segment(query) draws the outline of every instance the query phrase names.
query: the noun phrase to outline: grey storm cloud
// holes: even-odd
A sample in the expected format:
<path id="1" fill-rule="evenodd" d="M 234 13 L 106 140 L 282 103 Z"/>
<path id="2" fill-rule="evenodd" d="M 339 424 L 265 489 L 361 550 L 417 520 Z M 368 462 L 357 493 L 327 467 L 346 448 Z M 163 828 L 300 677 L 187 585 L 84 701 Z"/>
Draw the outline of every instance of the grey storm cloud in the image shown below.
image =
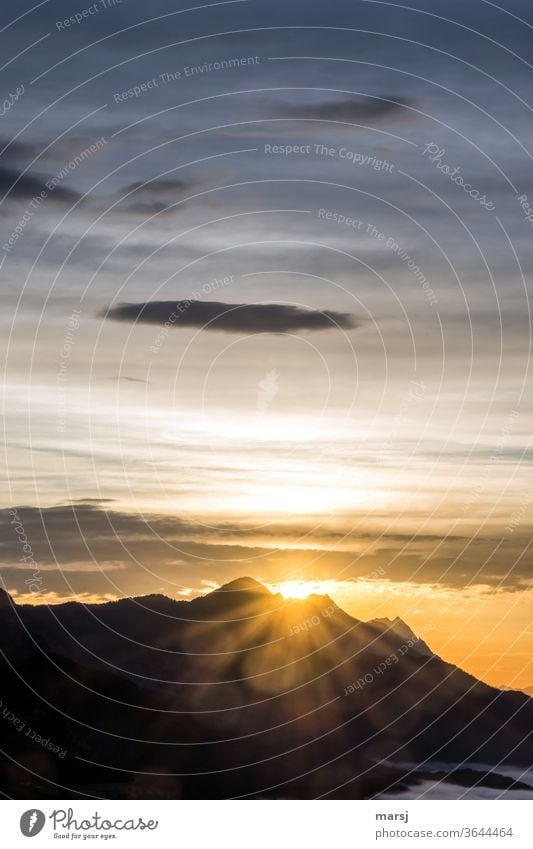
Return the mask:
<path id="1" fill-rule="evenodd" d="M 392 96 L 367 96 L 365 97 L 346 97 L 305 104 L 282 105 L 276 114 L 289 118 L 304 118 L 345 122 L 374 121 L 388 118 L 397 115 L 404 117 L 414 115 L 410 110 L 412 103 L 409 99 Z"/>
<path id="2" fill-rule="evenodd" d="M 346 330 L 354 329 L 360 326 L 359 318 L 351 314 L 332 311 L 320 311 L 282 304 L 235 304 L 212 301 L 185 300 L 181 301 L 156 301 L 144 303 L 124 303 L 106 310 L 100 315 L 117 321 L 134 323 L 159 324 L 169 323 L 172 327 L 202 328 L 206 330 L 223 332 L 276 333 L 299 331 L 318 331 L 338 328 Z"/>

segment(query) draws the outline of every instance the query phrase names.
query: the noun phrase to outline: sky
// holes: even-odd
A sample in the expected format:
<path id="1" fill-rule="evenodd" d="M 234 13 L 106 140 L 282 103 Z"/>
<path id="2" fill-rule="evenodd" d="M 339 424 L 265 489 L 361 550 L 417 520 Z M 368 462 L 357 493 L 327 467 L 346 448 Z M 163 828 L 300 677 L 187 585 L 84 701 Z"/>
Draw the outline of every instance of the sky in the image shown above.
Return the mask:
<path id="1" fill-rule="evenodd" d="M 0 257 L 5 465 L 0 562 L 3 584 L 19 601 L 101 600 L 156 592 L 187 599 L 240 575 L 250 575 L 275 587 L 294 579 L 313 583 L 358 618 L 401 615 L 442 656 L 495 685 L 525 687 L 533 685 L 531 373 L 530 369 L 533 191 L 531 123 L 532 13 L 527 1 L 420 2 L 254 0 L 192 5 L 166 0 L 83 3 L 24 1 L 0 15 L 4 103 L 0 107 Z"/>

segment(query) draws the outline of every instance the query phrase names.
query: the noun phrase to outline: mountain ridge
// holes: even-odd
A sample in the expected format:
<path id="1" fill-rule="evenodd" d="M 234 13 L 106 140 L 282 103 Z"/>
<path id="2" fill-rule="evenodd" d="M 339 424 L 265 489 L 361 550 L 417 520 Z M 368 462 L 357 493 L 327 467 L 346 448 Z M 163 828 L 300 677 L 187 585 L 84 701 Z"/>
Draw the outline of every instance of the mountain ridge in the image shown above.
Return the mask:
<path id="1" fill-rule="evenodd" d="M 179 599 L 160 593 L 150 593 L 143 595 L 124 596 L 120 598 L 88 603 L 74 600 L 59 601 L 53 604 L 39 604 L 19 603 L 16 597 L 10 594 L 7 590 L 0 588 L 0 603 L 6 600 L 18 608 L 25 607 L 40 607 L 59 608 L 66 605 L 73 605 L 78 604 L 88 609 L 119 605 L 125 602 L 160 602 L 164 604 L 187 605 L 212 597 L 216 594 L 217 598 L 223 595 L 227 598 L 235 594 L 234 599 L 244 599 L 246 593 L 260 594 L 265 598 L 269 596 L 278 603 L 282 602 L 287 605 L 300 605 L 304 607 L 318 601 L 322 601 L 341 610 L 333 599 L 327 594 L 313 593 L 303 599 L 295 598 L 282 599 L 280 593 L 274 593 L 256 579 L 245 576 L 230 581 L 205 593 L 189 599 Z M 383 625 L 384 628 L 401 630 L 404 636 L 420 639 L 405 621 L 398 616 L 393 619 L 381 618 L 366 620 L 369 624 Z M 349 616 L 355 621 L 364 621 L 356 619 L 343 610 L 344 615 Z"/>
<path id="2" fill-rule="evenodd" d="M 291 798 L 322 796 L 367 798 L 410 779 L 404 764 L 441 760 L 461 768 L 474 761 L 486 764 L 530 765 L 533 700 L 522 694 L 495 690 L 431 653 L 420 652 L 415 634 L 400 619 L 363 622 L 352 617 L 328 598 L 286 599 L 250 579 L 238 580 L 189 601 L 175 600 L 159 594 L 90 605 L 76 602 L 47 606 L 4 604 L 0 618 L 0 678 L 4 703 L 27 723 L 61 742 L 70 755 L 59 765 L 48 756 L 47 767 L 78 795 L 85 785 L 100 786 L 103 796 L 116 791 L 118 773 L 123 794 L 130 794 L 132 782 L 148 793 L 144 773 L 155 773 L 158 797 L 223 798 L 250 795 L 260 798 L 278 793 Z M 0 775 L 0 785 L 12 795 L 44 792 L 19 773 L 17 780 Z M 20 750 L 24 738 L 12 732 L 7 750 L 27 761 L 35 753 Z M 178 790 L 171 775 L 180 774 Z"/>

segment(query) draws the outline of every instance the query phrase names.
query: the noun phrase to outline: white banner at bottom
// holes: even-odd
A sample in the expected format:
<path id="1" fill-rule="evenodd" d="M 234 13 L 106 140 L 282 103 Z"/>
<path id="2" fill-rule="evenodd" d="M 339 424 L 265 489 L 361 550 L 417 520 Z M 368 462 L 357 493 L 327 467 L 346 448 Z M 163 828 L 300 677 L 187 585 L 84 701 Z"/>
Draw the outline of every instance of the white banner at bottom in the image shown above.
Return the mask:
<path id="1" fill-rule="evenodd" d="M 16 847 L 49 847 L 75 843 L 82 845 L 168 849 L 185 845 L 202 849 L 289 849 L 293 846 L 365 849 L 372 846 L 413 849 L 429 847 L 486 847 L 512 849 L 530 849 L 533 845 L 533 804 L 529 801 L 412 801 L 408 802 L 358 801 L 208 801 L 101 800 L 63 801 L 6 801 L 1 803 L 2 845 L 9 849 Z"/>

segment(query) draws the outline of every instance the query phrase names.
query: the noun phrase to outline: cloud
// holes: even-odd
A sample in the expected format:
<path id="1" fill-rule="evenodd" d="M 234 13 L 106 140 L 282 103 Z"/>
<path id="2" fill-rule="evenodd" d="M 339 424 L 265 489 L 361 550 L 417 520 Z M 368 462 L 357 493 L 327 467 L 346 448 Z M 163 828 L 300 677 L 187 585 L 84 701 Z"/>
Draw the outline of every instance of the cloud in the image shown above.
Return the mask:
<path id="1" fill-rule="evenodd" d="M 193 191 L 194 183 L 186 180 L 168 178 L 133 182 L 123 187 L 119 192 L 121 212 L 134 213 L 149 215 L 167 211 L 174 212 L 177 211 L 171 207 Z"/>
<path id="2" fill-rule="evenodd" d="M 15 199 L 30 200 L 38 196 L 44 191 L 47 197 L 58 202 L 74 202 L 81 197 L 77 192 L 57 186 L 51 191 L 46 188 L 46 182 L 52 177 L 41 177 L 28 172 L 24 173 L 16 169 L 8 167 L 0 167 L 0 195 L 7 194 L 9 199 Z"/>
<path id="3" fill-rule="evenodd" d="M 123 322 L 137 322 L 149 324 L 166 324 L 175 327 L 202 328 L 206 330 L 225 332 L 272 333 L 330 330 L 336 327 L 347 330 L 359 327 L 361 322 L 352 314 L 329 311 L 322 311 L 281 304 L 232 304 L 220 302 L 205 302 L 193 300 L 182 301 L 156 301 L 136 304 L 124 303 L 103 312 L 104 317 Z"/>
<path id="4" fill-rule="evenodd" d="M 24 163 L 26 164 L 34 158 L 39 155 L 39 150 L 38 146 L 14 140 L 4 137 L 0 137 L 0 151 L 1 149 L 0 159 L 3 166 L 10 162 Z"/>
<path id="5" fill-rule="evenodd" d="M 388 118 L 392 116 L 411 117 L 413 113 L 408 110 L 412 103 L 408 99 L 392 96 L 369 96 L 365 97 L 352 97 L 328 100 L 320 102 L 292 105 L 282 105 L 275 115 L 279 118 L 280 110 L 282 116 L 289 118 L 303 118 L 344 122 L 374 121 Z"/>
<path id="6" fill-rule="evenodd" d="M 44 139 L 30 143 L 0 137 L 0 197 L 5 193 L 10 200 L 24 200 L 29 201 L 43 193 L 48 202 L 75 204 L 83 197 L 81 193 L 62 184 L 64 180 L 86 160 L 90 160 L 89 154 L 94 152 L 91 147 L 98 149 L 103 145 L 102 136 L 98 137 L 92 135 L 67 138 L 52 143 Z M 50 169 L 54 169 L 54 173 L 50 174 Z"/>
<path id="7" fill-rule="evenodd" d="M 148 197 L 172 194 L 183 193 L 191 188 L 192 183 L 188 181 L 176 179 L 162 179 L 151 181 L 136 181 L 125 186 L 122 190 L 122 194 L 127 194 L 134 193 L 139 197 Z"/>
<path id="8" fill-rule="evenodd" d="M 134 383 L 140 383 L 147 384 L 148 382 L 147 380 L 128 376 L 126 375 L 120 375 L 118 376 L 114 376 L 110 378 L 110 380 L 117 381 L 122 381 Z"/>
<path id="9" fill-rule="evenodd" d="M 75 500 L 71 503 L 76 504 L 80 504 L 84 505 L 91 504 L 100 504 L 111 503 L 117 500 L 113 498 L 105 498 L 103 497 L 99 498 L 93 497 L 95 498 L 84 498 Z"/>
<path id="10" fill-rule="evenodd" d="M 64 589 L 62 573 L 79 574 L 76 591 L 102 592 L 108 589 L 108 572 L 112 571 L 113 581 L 124 577 L 122 592 L 129 594 L 152 592 L 155 581 L 168 579 L 196 586 L 202 578 L 223 581 L 250 571 L 259 572 L 265 580 L 275 580 L 295 569 L 312 568 L 315 578 L 325 580 L 335 575 L 347 580 L 372 577 L 379 568 L 383 580 L 435 586 L 463 591 L 467 587 L 481 587 L 522 592 L 531 586 L 533 565 L 522 555 L 531 538 L 531 527 L 515 535 L 504 549 L 497 551 L 497 540 L 488 536 L 469 541 L 464 537 L 444 537 L 437 535 L 382 534 L 379 538 L 369 532 L 351 531 L 349 525 L 338 528 L 320 527 L 314 531 L 299 521 L 257 528 L 253 522 L 229 521 L 217 528 L 177 516 L 127 513 L 96 499 L 87 498 L 82 502 L 41 509 L 31 506 L 21 506 L 0 511 L 0 565 L 5 584 L 22 592 L 36 568 L 46 571 L 46 587 L 51 590 Z"/>

